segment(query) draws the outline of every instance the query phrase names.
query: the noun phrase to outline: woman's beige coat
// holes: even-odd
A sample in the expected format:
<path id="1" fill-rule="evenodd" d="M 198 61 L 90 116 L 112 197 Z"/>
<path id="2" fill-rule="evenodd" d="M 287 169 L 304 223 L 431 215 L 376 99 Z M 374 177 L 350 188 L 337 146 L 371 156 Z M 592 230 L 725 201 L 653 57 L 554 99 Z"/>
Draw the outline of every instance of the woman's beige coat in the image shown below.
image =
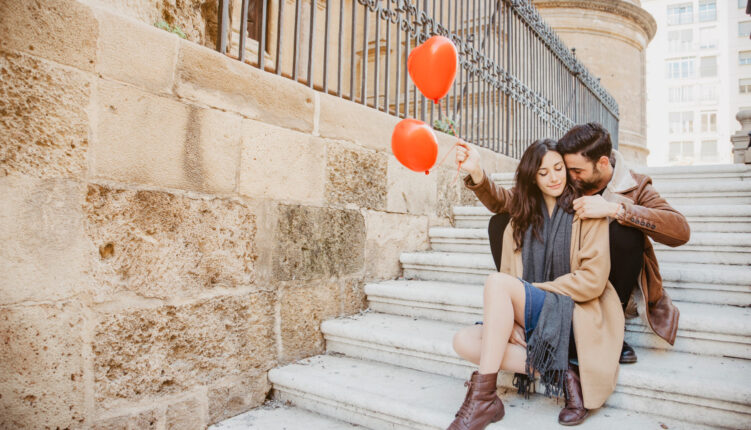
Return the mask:
<path id="1" fill-rule="evenodd" d="M 582 220 L 574 215 L 570 252 L 571 273 L 561 276 L 553 281 L 533 284 L 540 289 L 569 296 L 574 300 L 573 327 L 577 350 L 584 404 L 587 409 L 600 408 L 615 388 L 619 369 L 619 360 L 624 334 L 624 317 L 619 298 L 614 288 L 608 280 L 610 269 L 609 242 L 609 226 L 606 218 Z M 523 266 L 521 252 L 514 251 L 513 224 L 504 232 L 502 256 L 500 271 L 521 278 L 523 274 Z"/>

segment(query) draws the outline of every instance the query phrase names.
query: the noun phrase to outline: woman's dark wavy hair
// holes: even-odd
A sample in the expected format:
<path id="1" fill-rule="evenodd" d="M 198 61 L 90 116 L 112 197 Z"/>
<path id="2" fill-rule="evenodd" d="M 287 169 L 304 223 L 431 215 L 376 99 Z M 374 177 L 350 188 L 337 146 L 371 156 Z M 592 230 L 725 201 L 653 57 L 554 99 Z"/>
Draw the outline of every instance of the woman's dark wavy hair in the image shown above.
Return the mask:
<path id="1" fill-rule="evenodd" d="M 534 236 L 542 242 L 541 232 L 544 221 L 540 206 L 544 203 L 541 190 L 536 183 L 536 176 L 544 156 L 550 151 L 556 151 L 556 142 L 551 139 L 542 139 L 536 141 L 529 146 L 522 156 L 515 174 L 515 186 L 510 205 L 510 217 L 514 227 L 513 236 L 517 250 L 522 249 L 525 233 L 531 225 Z M 569 213 L 573 213 L 573 200 L 577 197 L 577 193 L 567 173 L 567 181 L 563 192 L 557 199 L 558 206 Z"/>

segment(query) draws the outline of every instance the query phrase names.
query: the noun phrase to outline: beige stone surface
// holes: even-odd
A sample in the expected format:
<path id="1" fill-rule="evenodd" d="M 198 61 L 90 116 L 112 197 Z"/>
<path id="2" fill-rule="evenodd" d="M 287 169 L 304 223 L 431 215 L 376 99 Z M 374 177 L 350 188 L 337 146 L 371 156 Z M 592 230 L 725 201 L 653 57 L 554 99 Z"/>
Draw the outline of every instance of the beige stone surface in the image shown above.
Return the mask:
<path id="1" fill-rule="evenodd" d="M 145 397 L 184 392 L 198 385 L 207 385 L 227 376 L 240 375 L 254 369 L 266 371 L 275 366 L 274 307 L 274 293 L 254 292 L 236 296 L 221 296 L 181 305 L 165 305 L 155 308 L 135 309 L 101 315 L 96 326 L 93 340 L 95 397 L 98 405 L 106 407 L 125 401 L 135 401 Z"/>
<path id="2" fill-rule="evenodd" d="M 93 71 L 95 66 L 98 26 L 89 7 L 76 0 L 3 0 L 0 4 L 0 50 L 9 51 L 22 51 L 63 64 L 76 67 L 86 71 Z"/>
<path id="3" fill-rule="evenodd" d="M 52 301 L 64 299 L 88 290 L 91 284 L 86 272 L 88 262 L 93 256 L 93 250 L 86 237 L 83 226 L 82 204 L 85 194 L 85 186 L 70 180 L 42 179 L 14 176 L 0 178 L 0 256 L 0 306 L 28 301 Z"/>
<path id="4" fill-rule="evenodd" d="M 179 27 L 185 34 L 188 40 L 204 45 L 215 45 L 217 0 L 88 0 L 99 6 L 110 10 L 115 13 L 135 18 L 150 26 L 159 21 L 164 21 L 173 26 Z"/>
<path id="5" fill-rule="evenodd" d="M 318 279 L 333 276 L 341 276 L 361 272 L 364 264 L 364 251 L 366 231 L 364 218 L 359 211 L 291 205 L 279 205 L 273 257 L 273 277 L 278 280 L 301 280 Z"/>
<path id="6" fill-rule="evenodd" d="M 206 428 L 206 419 L 204 413 L 204 407 L 196 396 L 171 404 L 166 408 L 165 419 L 165 429 L 170 430 L 202 430 Z"/>
<path id="7" fill-rule="evenodd" d="M 178 47 L 178 36 L 144 23 L 125 18 L 101 9 L 95 9 L 101 35 L 98 46 L 96 70 L 100 75 L 120 81 L 125 82 L 156 92 L 171 92 Z"/>
<path id="8" fill-rule="evenodd" d="M 437 216 L 453 219 L 453 207 L 459 205 L 471 205 L 470 196 L 474 198 L 472 193 L 464 189 L 463 178 L 464 174 L 457 177 L 457 172 L 453 170 L 448 170 L 440 169 L 432 173 L 437 176 Z"/>
<path id="9" fill-rule="evenodd" d="M 385 154 L 344 143 L 329 141 L 327 145 L 327 177 L 326 188 L 327 202 L 336 205 L 346 205 L 350 204 L 371 209 L 386 209 L 388 185 L 388 159 Z"/>
<path id="10" fill-rule="evenodd" d="M 397 278 L 401 273 L 401 267 L 399 261 L 400 252 L 408 252 L 425 250 L 429 249 L 428 226 L 428 217 L 388 213 L 373 211 L 366 211 L 365 218 L 367 231 L 365 256 L 366 276 L 369 280 Z"/>
<path id="11" fill-rule="evenodd" d="M 141 411 L 120 416 L 96 420 L 91 427 L 92 430 L 155 430 L 159 428 L 161 414 L 158 410 L 152 409 L 153 410 Z"/>
<path id="12" fill-rule="evenodd" d="M 99 79 L 97 89 L 97 124 L 95 141 L 92 145 L 93 170 L 96 177 L 132 183 L 137 183 L 215 193 L 233 193 L 235 188 L 240 138 L 239 130 L 241 118 L 236 115 L 184 104 L 165 97 L 159 97 L 132 87 Z"/>
<path id="13" fill-rule="evenodd" d="M 259 406 L 265 401 L 267 395 L 271 389 L 267 376 L 267 372 L 252 371 L 240 376 L 220 381 L 209 387 L 208 394 L 208 406 L 209 410 L 208 425 L 214 424 Z"/>
<path id="14" fill-rule="evenodd" d="M 436 187 L 437 183 L 436 174 L 427 175 L 407 169 L 393 156 L 389 156 L 388 165 L 387 210 L 393 212 L 416 214 L 428 214 L 435 213 L 437 205 Z"/>
<path id="15" fill-rule="evenodd" d="M 576 48 L 577 57 L 594 76 L 601 78 L 601 83 L 617 101 L 620 113 L 619 132 L 619 142 L 628 161 L 635 164 L 645 164 L 648 152 L 646 145 L 646 102 L 645 49 L 654 34 L 655 25 L 652 16 L 636 5 L 622 0 L 614 1 L 570 1 L 536 0 L 535 4 L 546 21 L 558 34 L 567 46 Z M 618 52 L 618 67 L 613 67 L 612 52 Z"/>
<path id="16" fill-rule="evenodd" d="M 324 340 L 320 327 L 322 321 L 338 316 L 341 311 L 341 285 L 336 279 L 299 283 L 288 283 L 280 286 L 281 326 L 282 352 L 280 362 L 288 362 L 323 353 L 324 349 Z"/>
<path id="17" fill-rule="evenodd" d="M 330 95 L 320 93 L 320 107 L 319 134 L 323 137 L 354 142 L 362 146 L 378 151 L 391 152 L 391 138 L 394 128 L 401 119 L 359 104 Z"/>
<path id="18" fill-rule="evenodd" d="M 25 55 L 0 53 L 0 131 L 0 176 L 11 174 L 21 174 L 38 177 L 81 177 L 86 174 L 86 152 L 89 145 L 87 107 L 91 91 L 91 79 L 83 73 L 63 67 Z M 0 15 L 0 21 L 8 18 L 3 11 Z M 20 2 L 12 2 L 13 9 Z M 7 34 L 2 31 L 0 26 L 0 34 Z"/>
<path id="19" fill-rule="evenodd" d="M 93 245 L 99 252 L 92 264 L 91 273 L 97 283 L 95 300 L 106 300 L 113 292 L 128 291 L 146 297 L 168 298 L 178 296 L 188 296 L 208 292 L 217 287 L 234 288 L 254 285 L 256 251 L 255 236 L 256 232 L 255 219 L 252 209 L 240 202 L 222 199 L 202 200 L 156 191 L 136 191 L 113 189 L 103 185 L 89 185 L 84 207 L 85 229 Z"/>
<path id="20" fill-rule="evenodd" d="M 242 125 L 242 157 L 240 167 L 238 190 L 240 194 L 248 197 L 315 204 L 322 205 L 324 201 L 326 166 L 326 145 L 320 138 L 246 119 Z"/>
<path id="21" fill-rule="evenodd" d="M 340 315 L 351 315 L 363 311 L 368 308 L 367 303 L 367 296 L 364 291 L 365 281 L 362 277 L 354 277 L 352 278 L 348 278 L 340 279 L 341 308 Z"/>
<path id="22" fill-rule="evenodd" d="M 305 132 L 313 132 L 315 92 L 309 88 L 288 79 L 262 71 L 221 54 L 214 50 L 181 40 L 176 75 L 175 93 L 180 96 L 216 107 L 240 113 L 248 118 L 255 119 L 274 125 Z"/>
<path id="23" fill-rule="evenodd" d="M 81 306 L 76 304 L 66 304 L 0 308 L 0 376 L 0 429 L 51 428 L 81 428 L 84 424 L 84 396 L 83 321 Z"/>

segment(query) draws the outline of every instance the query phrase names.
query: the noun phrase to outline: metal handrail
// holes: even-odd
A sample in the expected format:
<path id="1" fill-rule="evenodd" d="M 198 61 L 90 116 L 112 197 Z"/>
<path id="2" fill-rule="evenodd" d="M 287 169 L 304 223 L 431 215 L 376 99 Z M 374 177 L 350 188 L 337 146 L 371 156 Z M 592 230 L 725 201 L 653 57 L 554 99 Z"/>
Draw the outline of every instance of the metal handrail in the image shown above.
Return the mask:
<path id="1" fill-rule="evenodd" d="M 363 104 L 398 117 L 415 117 L 441 128 L 441 121 L 452 120 L 460 138 L 518 159 L 532 141 L 544 137 L 558 138 L 576 123 L 595 121 L 609 128 L 615 147 L 618 141 L 618 105 L 613 97 L 563 43 L 528 0 L 251 0 L 262 2 L 262 35 L 255 43 L 256 55 L 246 59 L 247 25 L 239 25 L 238 59 L 305 84 L 312 88 Z M 435 34 L 450 38 L 459 51 L 459 69 L 453 87 L 438 106 L 428 102 L 407 77 L 406 61 L 412 49 Z M 219 28 L 218 51 L 229 54 L 227 43 L 230 25 L 228 7 L 230 0 L 220 0 L 218 8 Z M 242 0 L 240 16 L 247 17 L 249 0 Z M 288 3 L 294 3 L 294 12 L 287 11 Z"/>

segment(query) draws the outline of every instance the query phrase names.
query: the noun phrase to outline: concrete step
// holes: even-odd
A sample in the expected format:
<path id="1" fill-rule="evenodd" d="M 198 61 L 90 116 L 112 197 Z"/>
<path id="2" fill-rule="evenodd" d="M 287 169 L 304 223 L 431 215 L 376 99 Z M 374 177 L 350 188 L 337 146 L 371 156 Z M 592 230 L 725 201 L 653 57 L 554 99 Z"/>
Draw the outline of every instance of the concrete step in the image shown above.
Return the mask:
<path id="1" fill-rule="evenodd" d="M 733 205 L 724 204 L 720 205 L 686 205 L 674 207 L 687 218 L 693 234 L 699 232 L 714 232 L 719 233 L 726 232 L 751 233 L 751 205 Z M 482 206 L 453 207 L 455 224 L 456 228 L 476 228 L 487 229 L 489 220 L 492 214 Z"/>
<path id="2" fill-rule="evenodd" d="M 660 263 L 660 268 L 664 286 L 675 299 L 701 303 L 726 304 L 741 306 L 751 306 L 751 271 L 745 266 L 739 266 L 708 264 L 687 264 L 671 262 Z M 482 285 L 487 275 L 495 271 L 495 266 L 489 253 L 417 252 L 419 253 L 401 253 L 400 258 L 404 272 L 404 278 Z"/>
<path id="3" fill-rule="evenodd" d="M 663 183 L 678 182 L 683 183 L 692 181 L 697 182 L 719 181 L 732 182 L 748 181 L 751 180 L 751 167 L 747 165 L 737 164 L 726 164 L 724 165 L 680 166 L 651 167 L 643 166 L 630 166 L 635 172 L 649 176 L 653 181 L 653 183 Z M 514 172 L 492 173 L 491 178 L 496 181 L 507 183 L 513 182 Z"/>
<path id="4" fill-rule="evenodd" d="M 641 317 L 628 320 L 626 326 L 626 340 L 635 345 L 658 350 L 671 350 L 705 355 L 722 356 L 751 359 L 751 308 L 691 303 L 676 303 L 681 313 L 678 334 L 673 348 L 652 332 Z M 465 284 L 424 281 L 388 281 L 380 283 L 367 284 L 365 290 L 372 310 L 382 313 L 468 325 L 482 319 L 482 284 Z"/>
<path id="5" fill-rule="evenodd" d="M 615 400 L 618 407 L 637 411 L 641 410 L 642 398 L 682 398 L 682 403 L 670 402 L 670 412 L 664 412 L 675 418 L 685 417 L 695 407 L 716 409 L 705 413 L 712 416 L 711 420 L 702 423 L 737 422 L 744 417 L 751 421 L 751 386 L 751 362 L 744 360 L 699 356 L 674 352 L 670 353 L 636 349 L 641 361 L 633 365 L 621 366 Z M 386 363 L 432 373 L 461 378 L 476 370 L 476 366 L 458 357 L 451 347 L 453 336 L 463 325 L 376 313 L 370 313 L 362 316 L 325 321 L 322 327 L 329 352 L 338 353 L 351 357 Z M 717 381 L 713 372 L 721 370 L 728 375 L 738 375 L 738 379 L 723 387 L 715 386 L 710 390 L 698 382 L 710 383 Z M 503 371 L 498 383 L 503 387 L 512 388 L 513 373 Z M 636 384 L 637 379 L 644 383 Z"/>
<path id="6" fill-rule="evenodd" d="M 249 429 L 268 430 L 347 430 L 362 429 L 362 427 L 341 421 L 299 408 L 284 405 L 278 402 L 268 402 L 267 404 L 223 421 L 209 427 L 209 430 L 245 430 Z"/>
<path id="7" fill-rule="evenodd" d="M 450 424 L 463 400 L 466 392 L 462 379 L 429 373 L 387 364 L 328 355 L 314 357 L 280 368 L 271 370 L 268 376 L 274 387 L 274 396 L 282 401 L 372 429 L 445 429 Z M 502 390 L 501 395 L 505 405 L 506 415 L 500 422 L 489 425 L 487 430 L 516 429 L 558 429 L 557 416 L 562 403 L 533 394 L 529 399 Z M 693 429 L 702 428 L 696 421 L 691 423 L 617 408 L 606 407 L 595 411 L 579 428 L 586 430 L 607 428 L 611 430 L 640 428 L 651 429 L 670 428 Z M 693 415 L 700 415 L 703 408 L 695 408 Z"/>
<path id="8" fill-rule="evenodd" d="M 717 233 L 695 232 L 688 243 L 682 246 L 674 248 L 657 243 L 654 244 L 659 262 L 702 263 L 751 266 L 751 233 Z M 448 252 L 490 253 L 488 238 L 488 233 L 486 229 L 452 228 L 437 227 L 429 229 L 429 235 L 431 242 L 431 248 L 435 251 Z"/>
<path id="9" fill-rule="evenodd" d="M 656 189 L 672 206 L 685 205 L 716 205 L 738 204 L 746 205 L 751 204 L 751 180 L 739 180 L 731 181 L 723 179 L 713 180 L 708 179 L 691 181 L 679 180 L 667 180 L 653 183 Z M 513 187 L 513 178 L 509 178 L 507 174 L 492 175 L 493 180 L 499 185 L 505 188 Z"/>
<path id="10" fill-rule="evenodd" d="M 682 166 L 646 167 L 648 166 L 633 166 L 632 169 L 636 172 L 650 176 L 654 180 L 674 180 L 678 181 L 718 179 L 740 181 L 747 180 L 751 180 L 751 166 L 740 164 L 721 164 L 719 165 Z"/>
<path id="11" fill-rule="evenodd" d="M 411 279 L 431 280 L 474 284 L 482 284 L 486 276 L 496 269 L 490 253 L 413 252 L 400 254 L 400 261 L 404 269 L 404 278 Z M 706 284 L 743 286 L 751 286 L 751 270 L 744 266 L 736 266 L 712 264 L 693 264 L 689 265 L 667 262 L 660 264 L 660 271 L 664 281 L 670 283 L 687 283 L 699 285 Z"/>

